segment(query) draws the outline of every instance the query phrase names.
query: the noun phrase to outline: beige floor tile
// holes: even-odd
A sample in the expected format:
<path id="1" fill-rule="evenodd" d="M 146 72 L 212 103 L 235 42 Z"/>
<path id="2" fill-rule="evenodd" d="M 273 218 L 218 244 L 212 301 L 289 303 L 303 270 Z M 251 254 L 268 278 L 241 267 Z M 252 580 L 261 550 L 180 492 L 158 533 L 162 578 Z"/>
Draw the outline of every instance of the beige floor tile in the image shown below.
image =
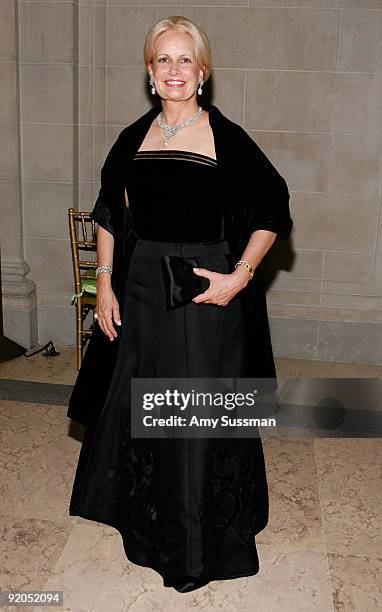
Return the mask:
<path id="1" fill-rule="evenodd" d="M 37 518 L 16 518 L 11 515 L 1 515 L 1 555 L 0 586 L 1 590 L 26 590 L 43 589 L 44 584 L 58 559 L 74 527 L 74 523 L 56 520 L 44 520 Z"/>
<path id="2" fill-rule="evenodd" d="M 316 468 L 313 449 L 313 441 L 309 439 L 275 439 L 264 439 L 264 449 L 270 498 L 270 517 L 268 527 L 258 535 L 258 542 L 274 545 L 278 551 L 292 551 L 298 549 L 324 551 L 325 544 L 321 521 L 321 513 Z"/>
<path id="3" fill-rule="evenodd" d="M 333 593 L 333 598 L 336 612 L 376 612 L 382 608 L 382 559 L 375 559 L 365 556 L 343 556 L 335 554 L 328 555 Z"/>
<path id="4" fill-rule="evenodd" d="M 323 461 L 328 462 L 345 459 L 347 463 L 356 464 L 382 464 L 382 438 L 316 438 L 314 441 L 315 454 Z"/>
<path id="5" fill-rule="evenodd" d="M 365 463 L 353 461 L 351 447 L 338 447 L 338 453 L 334 451 L 334 444 L 329 454 L 324 451 L 324 445 L 315 441 L 316 449 L 316 458 L 323 523 L 327 548 L 327 552 L 346 556 L 350 555 L 371 556 L 375 558 L 379 553 L 376 546 L 377 542 L 378 524 L 380 517 L 378 505 L 381 501 L 381 485 L 382 465 L 377 463 Z M 355 446 L 358 440 L 354 439 Z"/>
<path id="6" fill-rule="evenodd" d="M 0 458 L 2 469 L 0 484 L 0 512 L 18 517 L 53 520 L 72 520 L 68 514 L 69 499 L 80 447 L 79 441 L 68 435 L 69 422 L 65 407 L 23 403 L 0 401 Z"/>

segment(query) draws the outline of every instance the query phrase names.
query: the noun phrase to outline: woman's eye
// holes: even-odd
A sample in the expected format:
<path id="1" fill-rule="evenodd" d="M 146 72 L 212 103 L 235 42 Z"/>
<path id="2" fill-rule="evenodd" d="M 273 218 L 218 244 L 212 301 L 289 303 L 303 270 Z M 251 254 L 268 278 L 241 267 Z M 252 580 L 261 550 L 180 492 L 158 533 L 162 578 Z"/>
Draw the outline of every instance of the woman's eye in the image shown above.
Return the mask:
<path id="1" fill-rule="evenodd" d="M 167 60 L 168 58 L 159 58 L 158 62 L 168 61 Z M 183 58 L 183 61 L 187 62 L 191 62 L 192 60 L 189 58 Z"/>

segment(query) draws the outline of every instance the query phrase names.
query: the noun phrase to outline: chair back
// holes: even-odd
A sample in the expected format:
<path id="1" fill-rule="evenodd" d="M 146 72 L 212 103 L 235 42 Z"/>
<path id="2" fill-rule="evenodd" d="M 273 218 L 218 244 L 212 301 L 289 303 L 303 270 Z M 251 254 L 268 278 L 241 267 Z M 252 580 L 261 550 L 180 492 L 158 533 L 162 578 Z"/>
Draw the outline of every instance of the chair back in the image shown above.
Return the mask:
<path id="1" fill-rule="evenodd" d="M 75 288 L 75 293 L 77 296 L 81 293 L 84 282 L 88 280 L 94 281 L 97 264 L 96 234 L 95 223 L 90 217 L 90 211 L 77 211 L 72 208 L 68 210 L 70 236 Z M 88 254 L 93 254 L 90 260 Z"/>

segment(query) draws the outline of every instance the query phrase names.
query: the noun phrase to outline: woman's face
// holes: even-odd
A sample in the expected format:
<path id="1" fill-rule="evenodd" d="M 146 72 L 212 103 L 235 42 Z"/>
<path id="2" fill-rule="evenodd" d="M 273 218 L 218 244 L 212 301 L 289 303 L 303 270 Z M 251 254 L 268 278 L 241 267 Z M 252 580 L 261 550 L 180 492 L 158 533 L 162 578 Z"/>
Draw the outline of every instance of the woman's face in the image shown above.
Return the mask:
<path id="1" fill-rule="evenodd" d="M 203 73 L 195 61 L 194 41 L 186 32 L 166 31 L 159 36 L 156 42 L 153 61 L 148 67 L 153 77 L 155 87 L 158 94 L 163 100 L 187 100 L 196 94 L 199 81 L 203 78 Z M 181 83 L 174 83 L 174 81 L 181 81 Z"/>

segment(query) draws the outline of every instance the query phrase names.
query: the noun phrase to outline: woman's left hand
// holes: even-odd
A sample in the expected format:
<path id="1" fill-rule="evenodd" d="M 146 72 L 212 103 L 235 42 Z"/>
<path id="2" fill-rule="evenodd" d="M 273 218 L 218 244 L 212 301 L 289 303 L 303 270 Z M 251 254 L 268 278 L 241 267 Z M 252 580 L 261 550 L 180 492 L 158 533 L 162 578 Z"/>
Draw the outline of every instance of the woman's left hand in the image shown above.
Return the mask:
<path id="1" fill-rule="evenodd" d="M 232 273 L 222 273 L 203 268 L 194 269 L 194 273 L 209 279 L 211 285 L 204 292 L 197 295 L 192 301 L 196 303 L 202 303 L 215 304 L 221 306 L 226 306 L 235 295 L 247 285 L 250 279 L 249 275 L 245 268 L 240 265 Z"/>

